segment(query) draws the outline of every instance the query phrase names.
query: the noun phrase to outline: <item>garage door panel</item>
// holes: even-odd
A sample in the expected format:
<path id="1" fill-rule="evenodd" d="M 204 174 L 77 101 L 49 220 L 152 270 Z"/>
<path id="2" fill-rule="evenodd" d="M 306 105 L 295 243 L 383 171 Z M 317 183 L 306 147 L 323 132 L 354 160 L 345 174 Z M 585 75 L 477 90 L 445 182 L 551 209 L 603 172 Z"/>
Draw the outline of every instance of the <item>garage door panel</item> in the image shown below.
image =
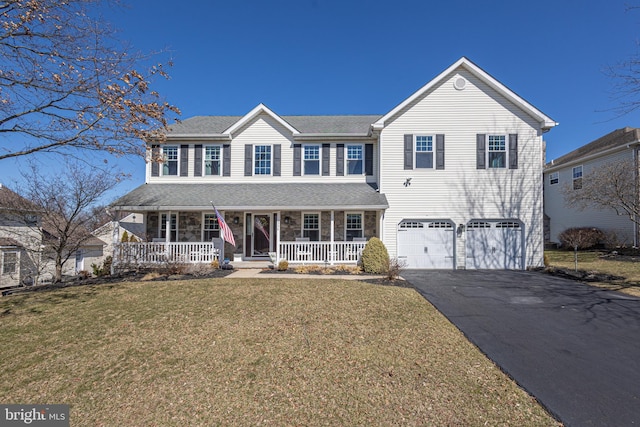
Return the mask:
<path id="1" fill-rule="evenodd" d="M 397 236 L 398 258 L 406 263 L 408 268 L 437 269 L 450 269 L 454 267 L 454 228 L 452 223 L 448 221 L 410 220 L 405 220 L 399 224 Z"/>
<path id="2" fill-rule="evenodd" d="M 466 248 L 467 268 L 472 269 L 522 269 L 522 228 L 519 222 L 507 220 L 494 220 L 488 221 L 479 220 L 470 222 L 467 226 L 467 243 Z"/>

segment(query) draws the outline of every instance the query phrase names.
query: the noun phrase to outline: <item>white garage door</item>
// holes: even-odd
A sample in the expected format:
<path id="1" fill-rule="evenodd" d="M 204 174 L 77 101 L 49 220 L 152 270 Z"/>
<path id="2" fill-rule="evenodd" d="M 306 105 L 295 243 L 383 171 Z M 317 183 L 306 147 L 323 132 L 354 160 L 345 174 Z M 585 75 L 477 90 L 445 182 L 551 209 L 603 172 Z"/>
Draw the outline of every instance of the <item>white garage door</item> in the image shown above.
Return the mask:
<path id="1" fill-rule="evenodd" d="M 455 228 L 453 222 L 446 220 L 403 220 L 398 226 L 397 239 L 398 259 L 405 262 L 407 268 L 426 269 L 454 269 L 454 248 Z"/>
<path id="2" fill-rule="evenodd" d="M 466 268 L 471 269 L 523 269 L 522 226 L 518 221 L 510 220 L 473 220 L 468 223 L 466 228 L 467 234 L 466 239 Z"/>

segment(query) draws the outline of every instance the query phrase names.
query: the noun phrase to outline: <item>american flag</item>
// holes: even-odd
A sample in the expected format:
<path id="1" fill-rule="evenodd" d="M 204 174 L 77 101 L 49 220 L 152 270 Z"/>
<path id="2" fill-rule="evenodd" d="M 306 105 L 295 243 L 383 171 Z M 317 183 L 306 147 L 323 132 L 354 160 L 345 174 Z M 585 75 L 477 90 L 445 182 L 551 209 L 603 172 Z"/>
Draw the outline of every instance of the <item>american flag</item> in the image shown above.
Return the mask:
<path id="1" fill-rule="evenodd" d="M 217 218 L 220 229 L 222 232 L 222 236 L 223 240 L 231 244 L 235 247 L 236 245 L 234 237 L 232 232 L 230 228 L 226 223 L 221 215 L 214 206 L 215 213 Z"/>

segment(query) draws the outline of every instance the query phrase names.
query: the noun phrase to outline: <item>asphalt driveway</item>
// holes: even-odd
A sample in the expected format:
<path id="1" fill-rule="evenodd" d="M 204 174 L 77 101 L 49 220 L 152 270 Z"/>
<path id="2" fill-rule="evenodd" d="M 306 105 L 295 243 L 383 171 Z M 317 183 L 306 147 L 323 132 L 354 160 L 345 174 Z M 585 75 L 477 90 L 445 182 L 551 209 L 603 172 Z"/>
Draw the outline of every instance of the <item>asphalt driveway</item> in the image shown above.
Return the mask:
<path id="1" fill-rule="evenodd" d="M 567 426 L 640 426 L 640 299 L 540 273 L 521 271 L 430 271 L 408 270 L 401 275 L 466 335 L 482 351 Z"/>

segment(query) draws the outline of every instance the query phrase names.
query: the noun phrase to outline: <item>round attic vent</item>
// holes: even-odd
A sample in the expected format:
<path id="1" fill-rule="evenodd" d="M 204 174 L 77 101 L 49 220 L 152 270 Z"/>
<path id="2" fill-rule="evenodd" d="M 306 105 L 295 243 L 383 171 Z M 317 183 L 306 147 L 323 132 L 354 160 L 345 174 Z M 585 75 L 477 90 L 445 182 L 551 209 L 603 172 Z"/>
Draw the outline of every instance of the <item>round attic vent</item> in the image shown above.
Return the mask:
<path id="1" fill-rule="evenodd" d="M 454 88 L 458 90 L 461 90 L 465 89 L 466 85 L 466 81 L 465 79 L 461 77 L 457 77 L 454 81 Z"/>

